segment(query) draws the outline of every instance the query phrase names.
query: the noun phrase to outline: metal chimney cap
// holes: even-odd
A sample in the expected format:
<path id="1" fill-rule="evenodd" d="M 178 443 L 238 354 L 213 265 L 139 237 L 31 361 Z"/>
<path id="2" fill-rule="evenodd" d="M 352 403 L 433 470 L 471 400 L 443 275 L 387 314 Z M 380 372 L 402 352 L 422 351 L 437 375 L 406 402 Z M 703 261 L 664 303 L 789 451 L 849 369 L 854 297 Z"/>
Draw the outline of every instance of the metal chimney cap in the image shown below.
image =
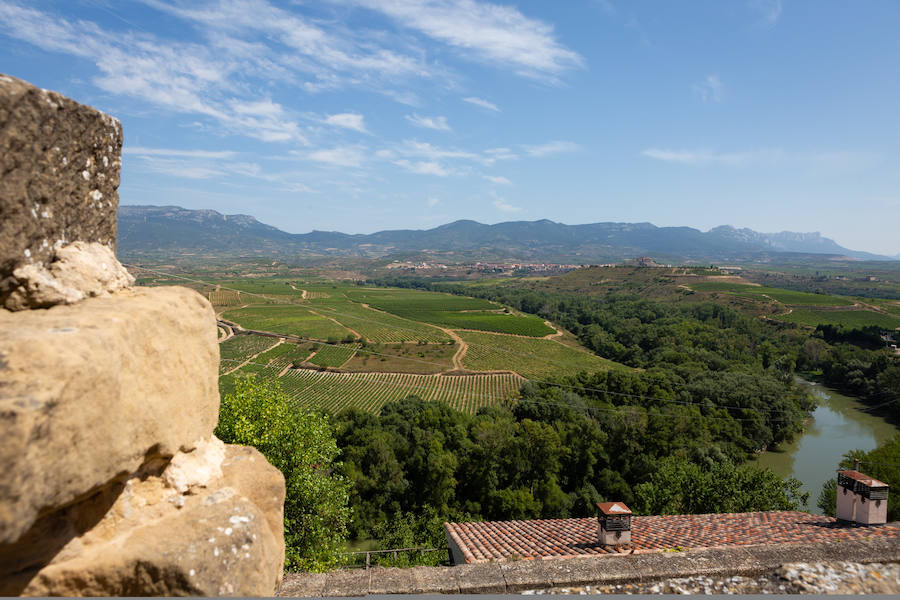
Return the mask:
<path id="1" fill-rule="evenodd" d="M 603 503 L 595 503 L 601 513 L 607 516 L 621 516 L 632 515 L 632 511 L 622 502 L 607 502 Z"/>
<path id="2" fill-rule="evenodd" d="M 868 487 L 873 488 L 889 487 L 887 484 L 855 470 L 839 470 L 838 474 L 849 478 L 859 482 Z"/>

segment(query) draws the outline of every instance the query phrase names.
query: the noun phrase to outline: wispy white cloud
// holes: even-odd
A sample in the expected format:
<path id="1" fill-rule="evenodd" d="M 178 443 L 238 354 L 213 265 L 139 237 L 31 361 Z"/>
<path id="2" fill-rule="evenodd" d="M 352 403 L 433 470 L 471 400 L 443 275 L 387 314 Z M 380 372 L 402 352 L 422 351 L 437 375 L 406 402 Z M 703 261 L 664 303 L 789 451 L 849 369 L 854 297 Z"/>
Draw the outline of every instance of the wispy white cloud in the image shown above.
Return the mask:
<path id="1" fill-rule="evenodd" d="M 456 48 L 465 55 L 494 65 L 512 67 L 518 74 L 530 77 L 553 80 L 564 71 L 583 66 L 583 58 L 557 41 L 552 26 L 542 21 L 527 17 L 514 7 L 470 0 L 346 0 L 388 15 L 402 25 Z"/>
<path id="2" fill-rule="evenodd" d="M 477 153 L 463 150 L 442 148 L 426 142 L 421 142 L 414 140 L 404 140 L 404 141 L 383 152 L 396 154 L 408 157 L 419 157 L 431 160 L 454 159 L 459 159 L 480 162 L 484 159 Z"/>
<path id="3" fill-rule="evenodd" d="M 781 0 L 749 0 L 748 4 L 751 9 L 760 15 L 765 22 L 770 25 L 774 25 L 778 20 L 782 12 L 782 4 Z"/>
<path id="4" fill-rule="evenodd" d="M 433 175 L 441 177 L 445 177 L 451 174 L 451 170 L 435 161 L 411 161 L 407 159 L 394 160 L 395 164 L 413 173 L 425 175 Z"/>
<path id="5" fill-rule="evenodd" d="M 415 114 L 411 115 L 406 115 L 405 118 L 413 124 L 419 127 L 442 131 L 451 131 L 451 128 L 448 123 L 446 117 L 443 116 L 427 117 Z"/>
<path id="6" fill-rule="evenodd" d="M 465 102 L 490 110 L 496 112 L 500 112 L 499 107 L 495 104 L 487 100 L 481 98 L 475 97 L 468 97 L 461 99 Z"/>
<path id="7" fill-rule="evenodd" d="M 534 157 L 542 157 L 561 153 L 574 152 L 579 150 L 580 146 L 572 142 L 564 141 L 552 141 L 547 143 L 539 145 L 526 145 L 524 148 L 527 154 Z"/>
<path id="8" fill-rule="evenodd" d="M 220 151 L 200 150 L 178 149 L 152 148 L 126 145 L 123 148 L 123 153 L 128 154 L 146 156 L 161 156 L 212 159 L 233 159 L 237 152 L 231 151 Z"/>
<path id="9" fill-rule="evenodd" d="M 720 152 L 708 150 L 678 150 L 650 148 L 641 152 L 643 156 L 665 162 L 697 166 L 712 165 L 722 165 L 738 167 L 753 166 L 789 166 L 793 168 L 804 168 L 820 170 L 824 172 L 849 171 L 858 171 L 878 165 L 883 161 L 883 157 L 876 153 L 861 151 L 787 151 L 777 148 L 759 149 L 736 152 Z"/>
<path id="10" fill-rule="evenodd" d="M 215 120 L 227 131 L 267 141 L 307 141 L 299 127 L 279 104 L 268 100 L 235 97 L 234 80 L 238 75 L 239 63 L 202 45 L 165 40 L 149 34 L 129 32 L 111 32 L 90 21 L 80 20 L 73 21 L 25 6 L 6 2 L 0 5 L 0 21 L 9 35 L 48 51 L 65 53 L 94 62 L 98 72 L 91 81 L 99 88 L 112 94 L 126 96 L 178 113 L 201 115 Z"/>
<path id="11" fill-rule="evenodd" d="M 163 158 L 152 156 L 141 156 L 143 169 L 155 173 L 163 174 L 181 178 L 201 180 L 222 177 L 228 173 L 220 167 L 207 165 L 186 163 L 185 161 L 173 158 Z"/>
<path id="12" fill-rule="evenodd" d="M 325 149 L 315 150 L 305 155 L 310 160 L 335 166 L 352 167 L 360 167 L 366 158 L 362 148 L 355 146 L 344 146 Z"/>
<path id="13" fill-rule="evenodd" d="M 735 166 L 745 165 L 764 156 L 770 159 L 777 159 L 778 151 L 763 153 L 757 151 L 751 152 L 716 152 L 701 150 L 674 150 L 654 148 L 650 148 L 642 151 L 643 156 L 666 162 L 696 165 L 721 164 Z"/>
<path id="14" fill-rule="evenodd" d="M 430 208 L 434 207 L 441 202 L 440 201 L 439 199 L 434 197 L 428 197 L 426 201 L 427 206 Z"/>
<path id="15" fill-rule="evenodd" d="M 519 212 L 523 209 L 521 207 L 513 205 L 509 203 L 505 200 L 501 198 L 498 198 L 493 201 L 493 206 L 498 210 L 502 212 L 511 213 Z"/>
<path id="16" fill-rule="evenodd" d="M 518 158 L 518 155 L 513 152 L 510 148 L 502 147 L 497 148 L 493 148 L 485 150 L 484 153 L 492 162 L 498 160 L 513 160 Z"/>
<path id="17" fill-rule="evenodd" d="M 324 121 L 327 124 L 364 133 L 368 133 L 368 132 L 365 126 L 363 115 L 355 113 L 341 113 L 328 116 Z"/>
<path id="18" fill-rule="evenodd" d="M 497 176 L 483 175 L 484 179 L 485 179 L 495 184 L 502 185 L 512 185 L 511 181 L 505 177 L 501 176 Z"/>
<path id="19" fill-rule="evenodd" d="M 713 74 L 706 77 L 703 81 L 692 86 L 693 91 L 704 103 L 711 102 L 720 102 L 723 96 L 724 87 L 717 75 Z"/>

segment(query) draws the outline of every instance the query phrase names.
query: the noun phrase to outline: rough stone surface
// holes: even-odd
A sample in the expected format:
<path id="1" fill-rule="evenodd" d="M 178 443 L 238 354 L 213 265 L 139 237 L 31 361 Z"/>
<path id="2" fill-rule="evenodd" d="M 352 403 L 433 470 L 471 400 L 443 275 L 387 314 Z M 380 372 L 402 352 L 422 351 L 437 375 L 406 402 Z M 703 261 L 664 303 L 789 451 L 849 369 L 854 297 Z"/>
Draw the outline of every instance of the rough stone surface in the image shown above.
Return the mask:
<path id="1" fill-rule="evenodd" d="M 197 487 L 207 487 L 211 481 L 221 476 L 221 466 L 225 458 L 226 447 L 219 439 L 214 437 L 210 440 L 203 440 L 197 443 L 191 452 L 180 452 L 173 457 L 162 476 L 167 486 L 176 490 L 181 493 L 185 493 Z"/>
<path id="2" fill-rule="evenodd" d="M 177 451 L 190 449 L 196 440 L 209 438 L 217 422 L 219 400 L 217 384 L 218 349 L 214 313 L 209 302 L 191 289 L 172 287 L 128 289 L 106 298 L 92 298 L 73 305 L 61 305 L 45 310 L 10 312 L 0 310 L 0 441 L 0 544 L 13 542 L 29 529 L 40 514 L 59 509 L 134 471 L 153 456 L 172 457 Z"/>
<path id="3" fill-rule="evenodd" d="M 118 261 L 110 248 L 95 242 L 89 243 L 79 241 L 59 249 L 54 260 L 46 267 L 35 264 L 27 264 L 16 268 L 13 273 L 18 285 L 5 299 L 5 307 L 10 310 L 50 307 L 59 304 L 72 304 L 88 297 L 105 296 L 133 285 L 135 279 Z"/>
<path id="4" fill-rule="evenodd" d="M 881 587 L 871 582 L 859 583 L 867 577 L 874 581 L 888 580 L 900 561 L 900 542 L 895 538 L 874 536 L 861 539 L 806 543 L 779 543 L 755 546 L 735 546 L 679 552 L 653 552 L 640 554 L 477 563 L 448 567 L 418 567 L 408 570 L 410 578 L 397 571 L 389 576 L 393 593 L 527 593 L 531 594 L 562 593 L 594 594 L 601 593 L 772 593 L 803 592 L 802 584 L 790 581 L 792 577 L 812 585 L 813 571 L 832 581 L 839 568 L 826 566 L 836 561 L 831 557 L 841 556 L 845 562 L 861 564 L 847 585 L 842 593 L 872 593 L 851 590 L 885 590 L 877 593 L 894 593 L 888 582 Z M 369 587 L 365 589 L 366 571 L 335 571 L 327 574 L 324 588 L 320 574 L 288 573 L 278 595 L 318 595 L 323 588 L 329 596 L 357 596 L 388 591 L 387 577 L 370 570 Z M 804 576 L 795 576 L 786 571 L 783 577 L 774 571 L 780 566 L 805 560 L 808 569 L 794 568 Z M 859 570 L 870 563 L 878 563 L 873 570 Z M 400 583 L 411 580 L 409 587 L 403 590 Z M 298 590 L 310 590 L 310 594 L 299 594 Z"/>
<path id="5" fill-rule="evenodd" d="M 714 577 L 699 575 L 646 583 L 608 585 L 604 584 L 525 590 L 525 595 L 560 594 L 590 595 L 607 594 L 836 594 L 900 594 L 900 564 L 841 562 L 795 563 L 787 564 L 753 577 L 736 575 Z"/>
<path id="6" fill-rule="evenodd" d="M 0 303 L 15 286 L 13 271 L 20 266 L 30 264 L 46 266 L 60 247 L 75 241 L 97 242 L 116 250 L 118 190 L 121 166 L 122 128 L 118 120 L 56 93 L 40 89 L 16 78 L 0 74 L 0 227 Z"/>
<path id="7" fill-rule="evenodd" d="M 168 465 L 160 459 L 124 482 L 107 487 L 90 498 L 38 520 L 19 545 L 0 546 L 0 563 L 7 572 L 0 575 L 0 595 L 147 595 L 260 596 L 273 594 L 281 582 L 284 550 L 282 519 L 284 478 L 257 450 L 247 447 L 227 446 L 219 477 L 208 481 L 208 487 L 193 486 L 188 494 L 168 486 L 161 472 Z"/>

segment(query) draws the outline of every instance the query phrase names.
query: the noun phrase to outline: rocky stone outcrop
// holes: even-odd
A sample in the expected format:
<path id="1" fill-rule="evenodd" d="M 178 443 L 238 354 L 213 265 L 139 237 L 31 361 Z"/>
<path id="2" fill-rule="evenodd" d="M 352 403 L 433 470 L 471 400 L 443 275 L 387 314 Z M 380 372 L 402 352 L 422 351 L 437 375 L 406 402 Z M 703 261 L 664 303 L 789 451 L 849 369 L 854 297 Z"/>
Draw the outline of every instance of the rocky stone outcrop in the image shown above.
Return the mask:
<path id="1" fill-rule="evenodd" d="M 134 279 L 113 256 L 121 129 L 116 120 L 57 95 L 0 75 L 0 162 L 5 176 L 0 181 L 0 413 L 0 595 L 272 595 L 280 584 L 284 559 L 283 522 L 284 478 L 256 449 L 225 445 L 213 436 L 219 408 L 217 326 L 211 304 L 194 291 L 179 287 L 133 288 Z M 85 162 L 74 172 L 61 157 Z"/>
<path id="2" fill-rule="evenodd" d="M 27 264 L 18 267 L 12 272 L 18 286 L 11 290 L 5 301 L 5 307 L 10 310 L 50 307 L 59 304 L 72 304 L 88 297 L 105 296 L 133 285 L 136 279 L 118 262 L 110 248 L 94 242 L 90 243 L 78 241 L 59 249 L 54 260 L 46 267 L 35 264 Z"/>
<path id="3" fill-rule="evenodd" d="M 0 179 L 0 303 L 17 286 L 13 273 L 17 267 L 30 264 L 46 266 L 61 247 L 75 241 L 96 242 L 116 250 L 118 190 L 121 166 L 122 128 L 118 120 L 54 92 L 43 90 L 16 78 L 0 74 L 0 171 L 3 175 Z"/>
<path id="4" fill-rule="evenodd" d="M 0 562 L 15 569 L 15 575 L 0 579 L 0 595 L 147 595 L 260 596 L 271 595 L 280 582 L 283 554 L 282 513 L 284 489 L 282 475 L 253 448 L 226 446 L 219 460 L 218 476 L 192 488 L 190 494 L 168 486 L 165 462 L 161 461 L 130 478 L 100 491 L 93 497 L 40 519 L 25 538 L 31 552 L 16 552 L 16 546 L 0 549 Z M 33 567 L 31 561 L 44 562 L 49 554 L 53 557 L 46 566 Z"/>
<path id="5" fill-rule="evenodd" d="M 41 512 L 68 504 L 114 479 L 136 471 L 149 459 L 191 449 L 196 441 L 211 436 L 217 420 L 219 400 L 217 382 L 218 354 L 214 313 L 209 303 L 193 290 L 176 287 L 132 289 L 107 298 L 95 298 L 72 305 L 60 305 L 50 309 L 0 313 L 0 434 L 0 535 L 0 543 L 9 543 L 27 530 Z"/>

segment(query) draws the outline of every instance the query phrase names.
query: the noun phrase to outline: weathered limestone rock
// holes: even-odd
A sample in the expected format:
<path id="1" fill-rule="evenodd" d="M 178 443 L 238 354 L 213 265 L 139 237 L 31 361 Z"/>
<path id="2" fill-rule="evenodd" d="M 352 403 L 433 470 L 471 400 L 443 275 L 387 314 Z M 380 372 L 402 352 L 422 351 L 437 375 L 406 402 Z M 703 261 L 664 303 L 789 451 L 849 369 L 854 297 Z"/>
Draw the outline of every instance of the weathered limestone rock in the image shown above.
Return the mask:
<path id="1" fill-rule="evenodd" d="M 45 310 L 10 312 L 0 310 L 0 527 L 0 544 L 13 542 L 30 528 L 38 516 L 68 505 L 133 472 L 153 457 L 171 457 L 181 450 L 190 450 L 197 439 L 209 439 L 217 422 L 219 401 L 217 375 L 219 357 L 215 317 L 211 305 L 197 293 L 183 287 L 127 289 L 108 297 L 87 299 L 73 305 L 61 305 Z"/>
<path id="2" fill-rule="evenodd" d="M 108 247 L 100 244 L 79 241 L 59 249 L 54 260 L 46 268 L 34 263 L 18 267 L 12 272 L 19 286 L 12 290 L 5 302 L 5 307 L 11 311 L 53 306 L 59 304 L 72 304 L 88 297 L 104 296 L 133 285 L 134 277 L 121 265 Z"/>
<path id="3" fill-rule="evenodd" d="M 0 595 L 194 595 L 213 596 L 226 595 L 257 596 L 272 595 L 280 584 L 284 557 L 283 523 L 284 482 L 280 472 L 270 465 L 258 451 L 250 447 L 225 446 L 220 475 L 186 494 L 166 484 L 164 464 L 156 464 L 154 473 L 145 471 L 66 509 L 41 518 L 19 544 L 0 548 Z"/>
<path id="4" fill-rule="evenodd" d="M 122 128 L 118 120 L 56 93 L 39 89 L 26 82 L 0 74 L 0 227 L 0 303 L 16 285 L 13 270 L 28 263 L 45 267 L 59 248 L 74 241 L 98 242 L 114 250 L 116 245 L 118 193 L 121 166 Z"/>

